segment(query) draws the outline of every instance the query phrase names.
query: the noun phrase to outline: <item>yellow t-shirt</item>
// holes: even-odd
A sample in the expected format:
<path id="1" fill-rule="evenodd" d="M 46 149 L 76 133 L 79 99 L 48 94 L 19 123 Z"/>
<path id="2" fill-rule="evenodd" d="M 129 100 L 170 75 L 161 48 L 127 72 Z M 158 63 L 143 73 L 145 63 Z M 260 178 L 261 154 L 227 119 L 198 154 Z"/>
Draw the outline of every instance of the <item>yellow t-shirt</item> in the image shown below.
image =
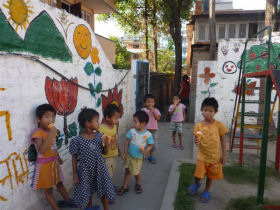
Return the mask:
<path id="1" fill-rule="evenodd" d="M 220 136 L 222 136 L 228 132 L 228 130 L 225 125 L 221 122 L 215 120 L 213 123 L 209 124 L 205 124 L 202 122 L 200 122 L 195 125 L 193 134 L 199 138 L 200 142 L 197 155 L 197 159 L 206 163 L 210 163 L 213 164 L 218 163 L 221 157 L 220 150 L 221 141 L 220 143 Z"/>
<path id="2" fill-rule="evenodd" d="M 99 131 L 101 133 L 103 133 L 107 135 L 112 137 L 112 141 L 107 154 L 102 156 L 104 156 L 104 158 L 119 156 L 118 155 L 118 149 L 117 132 L 117 125 L 113 125 L 115 126 L 112 128 L 108 128 L 105 124 L 101 124 Z"/>

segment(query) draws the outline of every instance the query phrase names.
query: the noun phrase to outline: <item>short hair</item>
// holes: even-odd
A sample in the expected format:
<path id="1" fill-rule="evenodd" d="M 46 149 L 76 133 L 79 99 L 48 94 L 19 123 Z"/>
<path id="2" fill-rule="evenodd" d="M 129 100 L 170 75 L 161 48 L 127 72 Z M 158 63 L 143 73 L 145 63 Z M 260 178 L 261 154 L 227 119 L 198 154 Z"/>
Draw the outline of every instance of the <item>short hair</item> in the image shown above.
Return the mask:
<path id="1" fill-rule="evenodd" d="M 184 75 L 182 79 L 184 81 L 188 81 L 189 78 L 188 75 Z"/>
<path id="2" fill-rule="evenodd" d="M 116 113 L 121 113 L 120 108 L 114 104 L 110 104 L 106 106 L 103 112 L 104 119 L 106 117 L 112 118 L 111 117 Z"/>
<path id="3" fill-rule="evenodd" d="M 143 99 L 144 104 L 148 99 L 155 99 L 154 95 L 152 94 L 146 94 Z"/>
<path id="4" fill-rule="evenodd" d="M 137 118 L 140 123 L 143 123 L 143 121 L 146 125 L 149 121 L 149 117 L 148 114 L 144 111 L 138 111 L 132 116 L 136 118 Z"/>
<path id="5" fill-rule="evenodd" d="M 219 108 L 218 101 L 213 97 L 207 97 L 209 98 L 205 98 L 202 103 L 201 108 L 201 112 L 205 106 L 210 106 L 214 107 L 215 111 L 218 112 L 218 106 Z"/>
<path id="6" fill-rule="evenodd" d="M 180 98 L 179 94 L 173 94 L 172 96 L 172 100 L 174 97 L 178 97 L 180 100 Z"/>
<path id="7" fill-rule="evenodd" d="M 49 104 L 43 104 L 39 105 L 36 109 L 36 118 L 37 116 L 40 120 L 46 112 L 49 111 L 54 113 L 55 116 L 56 114 L 56 110 Z"/>
<path id="8" fill-rule="evenodd" d="M 90 122 L 94 117 L 99 116 L 99 114 L 96 110 L 87 108 L 83 108 L 79 114 L 78 117 L 78 121 L 80 125 L 80 126 L 84 128 L 84 126 L 87 121 Z"/>

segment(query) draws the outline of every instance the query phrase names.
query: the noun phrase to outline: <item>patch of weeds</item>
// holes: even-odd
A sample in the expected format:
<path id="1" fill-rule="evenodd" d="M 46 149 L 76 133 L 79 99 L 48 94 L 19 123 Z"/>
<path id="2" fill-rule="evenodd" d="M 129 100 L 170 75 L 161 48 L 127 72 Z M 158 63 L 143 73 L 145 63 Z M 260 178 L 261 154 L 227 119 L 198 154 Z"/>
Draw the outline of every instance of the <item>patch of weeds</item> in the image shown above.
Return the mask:
<path id="1" fill-rule="evenodd" d="M 195 169 L 195 165 L 187 163 L 182 163 L 179 168 L 180 174 L 180 176 L 178 188 L 174 205 L 174 209 L 177 210 L 186 210 L 186 209 L 190 210 L 194 210 L 195 208 L 195 202 L 194 197 L 188 195 L 187 188 L 192 184 L 194 180 L 194 176 L 193 176 Z"/>
<path id="2" fill-rule="evenodd" d="M 275 206 L 279 207 L 280 201 L 273 201 L 268 199 L 264 199 L 264 201 L 263 205 L 258 205 L 257 202 L 257 198 L 253 196 L 249 196 L 251 197 L 242 197 L 231 199 L 227 205 L 225 209 L 226 210 L 263 210 L 265 209 L 261 207 L 264 206 Z"/>
<path id="3" fill-rule="evenodd" d="M 280 180 L 280 171 L 276 171 L 274 165 L 269 165 L 271 166 L 267 166 L 266 171 L 266 176 L 269 177 L 273 177 L 279 180 Z"/>

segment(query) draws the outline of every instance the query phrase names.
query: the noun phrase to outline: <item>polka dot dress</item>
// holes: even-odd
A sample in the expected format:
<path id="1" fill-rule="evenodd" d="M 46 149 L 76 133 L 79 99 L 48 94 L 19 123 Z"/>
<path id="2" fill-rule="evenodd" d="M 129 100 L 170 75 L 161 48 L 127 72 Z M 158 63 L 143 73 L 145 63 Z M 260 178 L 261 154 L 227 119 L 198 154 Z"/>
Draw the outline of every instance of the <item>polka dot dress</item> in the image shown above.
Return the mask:
<path id="1" fill-rule="evenodd" d="M 79 183 L 76 184 L 74 188 L 73 199 L 76 205 L 80 207 L 86 207 L 89 201 L 89 196 L 92 196 L 96 191 L 98 197 L 101 198 L 104 196 L 111 200 L 114 198 L 114 194 L 113 185 L 106 167 L 104 159 L 102 155 L 102 134 L 96 133 L 95 138 L 91 140 L 87 140 L 80 136 L 73 139 L 70 144 L 69 150 L 72 155 L 78 155 L 78 173 Z"/>

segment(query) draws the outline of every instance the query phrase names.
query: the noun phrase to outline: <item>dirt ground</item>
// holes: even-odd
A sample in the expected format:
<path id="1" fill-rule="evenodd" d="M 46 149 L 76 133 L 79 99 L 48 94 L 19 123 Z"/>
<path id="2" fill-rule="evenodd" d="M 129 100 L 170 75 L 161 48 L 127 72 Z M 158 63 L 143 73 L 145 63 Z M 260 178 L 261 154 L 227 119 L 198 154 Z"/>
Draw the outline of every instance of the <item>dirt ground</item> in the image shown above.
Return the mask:
<path id="1" fill-rule="evenodd" d="M 199 192 L 196 197 L 196 210 L 224 210 L 226 206 L 230 199 L 235 198 L 242 196 L 257 196 L 257 185 L 243 184 L 235 184 L 229 183 L 224 179 L 219 181 L 213 182 L 211 189 L 211 201 L 206 204 L 200 202 L 199 197 L 203 189 L 205 182 L 206 181 L 202 182 L 202 186 L 199 190 Z M 280 182 L 273 178 L 267 178 L 265 184 L 266 188 L 265 189 L 264 196 L 272 200 L 279 200 L 280 196 Z M 244 156 L 244 164 L 253 165 L 259 164 L 259 156 L 256 150 L 250 151 L 246 150 Z M 267 164 L 274 164 L 276 145 L 275 147 L 275 142 L 269 142 L 268 146 L 267 157 Z M 234 163 L 238 162 L 238 149 L 234 149 L 233 153 L 228 153 L 228 164 Z"/>

